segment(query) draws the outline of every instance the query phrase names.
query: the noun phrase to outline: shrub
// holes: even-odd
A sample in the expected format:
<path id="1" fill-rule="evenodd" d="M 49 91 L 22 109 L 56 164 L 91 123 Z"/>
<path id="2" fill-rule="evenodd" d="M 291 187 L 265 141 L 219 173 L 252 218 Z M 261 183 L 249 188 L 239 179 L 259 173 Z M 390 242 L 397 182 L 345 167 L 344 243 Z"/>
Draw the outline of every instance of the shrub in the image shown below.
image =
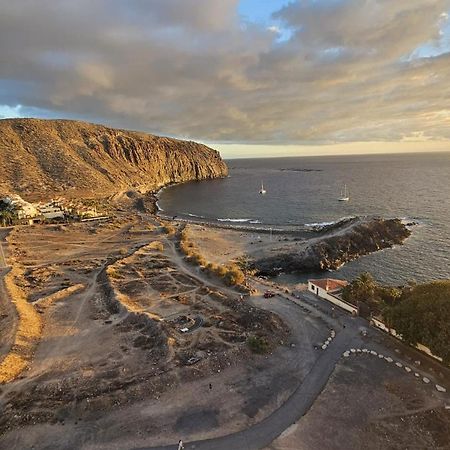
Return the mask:
<path id="1" fill-rule="evenodd" d="M 159 251 L 163 251 L 164 249 L 164 244 L 158 241 L 153 241 L 155 242 L 151 242 L 148 246 L 148 248 L 154 250 Z"/>
<path id="2" fill-rule="evenodd" d="M 236 265 L 232 265 L 228 267 L 224 277 L 226 284 L 230 285 L 230 286 L 234 285 L 241 284 L 244 282 L 245 278 L 244 274 L 241 269 L 237 266 Z"/>
<path id="3" fill-rule="evenodd" d="M 176 230 L 176 229 L 173 225 L 169 224 L 165 224 L 163 227 L 164 232 L 170 236 L 175 234 Z"/>
<path id="4" fill-rule="evenodd" d="M 270 349 L 270 348 L 269 344 L 265 338 L 257 336 L 250 336 L 247 340 L 247 344 L 252 352 L 256 353 L 261 354 L 267 353 Z"/>

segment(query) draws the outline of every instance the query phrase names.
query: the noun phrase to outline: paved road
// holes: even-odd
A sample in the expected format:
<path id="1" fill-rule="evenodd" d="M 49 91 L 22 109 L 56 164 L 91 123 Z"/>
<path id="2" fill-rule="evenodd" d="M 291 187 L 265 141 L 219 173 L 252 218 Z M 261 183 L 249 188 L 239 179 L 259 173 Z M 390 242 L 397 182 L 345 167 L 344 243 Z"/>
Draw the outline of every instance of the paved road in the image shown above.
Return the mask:
<path id="1" fill-rule="evenodd" d="M 354 331 L 347 328 L 340 332 L 327 349 L 318 359 L 302 383 L 286 402 L 278 409 L 262 421 L 247 429 L 233 434 L 217 438 L 192 442 L 184 444 L 186 450 L 228 450 L 232 449 L 253 450 L 258 450 L 270 445 L 281 433 L 291 425 L 299 420 L 310 408 L 325 386 L 343 352 L 359 340 Z M 136 450 L 168 450 L 177 449 L 177 444 L 160 447 L 143 447 Z M 177 442 L 178 436 L 174 436 L 174 442 Z"/>
<path id="2" fill-rule="evenodd" d="M 283 405 L 259 423 L 239 432 L 217 438 L 183 443 L 186 450 L 258 450 L 268 446 L 285 430 L 306 414 L 327 383 L 333 371 L 343 352 L 353 346 L 357 346 L 359 341 L 357 324 L 349 317 L 341 321 L 346 323 L 346 327 L 337 333 L 336 337 L 318 359 L 301 384 Z M 134 450 L 170 450 L 179 448 L 176 443 L 183 436 L 173 436 L 174 444 L 156 447 L 142 447 Z M 199 279 L 199 275 L 179 257 L 179 265 L 192 276 Z M 172 242 L 166 239 L 167 243 L 172 247 L 174 254 L 179 256 L 176 251 Z M 202 279 L 201 281 L 211 285 L 211 280 L 207 281 Z M 331 319 L 337 325 L 338 321 Z"/>

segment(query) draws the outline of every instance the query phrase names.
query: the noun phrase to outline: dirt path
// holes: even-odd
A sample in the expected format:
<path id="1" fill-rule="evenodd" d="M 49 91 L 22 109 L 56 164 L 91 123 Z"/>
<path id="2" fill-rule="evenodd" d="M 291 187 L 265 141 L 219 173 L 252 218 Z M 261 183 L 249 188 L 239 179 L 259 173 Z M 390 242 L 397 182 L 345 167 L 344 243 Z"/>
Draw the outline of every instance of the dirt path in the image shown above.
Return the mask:
<path id="1" fill-rule="evenodd" d="M 340 334 L 316 362 L 306 378 L 286 402 L 272 414 L 257 424 L 240 432 L 214 439 L 185 443 L 185 450 L 225 450 L 233 449 L 248 450 L 258 450 L 269 445 L 286 429 L 301 418 L 308 411 L 327 383 L 344 350 L 358 341 L 353 330 L 347 330 Z M 143 447 L 138 450 L 174 450 L 174 445 L 159 447 Z"/>
<path id="2" fill-rule="evenodd" d="M 4 278 L 9 270 L 8 268 L 4 250 L 4 246 L 6 246 L 6 238 L 10 231 L 10 229 L 1 229 L 0 232 L 0 361 L 8 353 L 13 342 L 17 326 L 17 314 L 5 285 Z"/>

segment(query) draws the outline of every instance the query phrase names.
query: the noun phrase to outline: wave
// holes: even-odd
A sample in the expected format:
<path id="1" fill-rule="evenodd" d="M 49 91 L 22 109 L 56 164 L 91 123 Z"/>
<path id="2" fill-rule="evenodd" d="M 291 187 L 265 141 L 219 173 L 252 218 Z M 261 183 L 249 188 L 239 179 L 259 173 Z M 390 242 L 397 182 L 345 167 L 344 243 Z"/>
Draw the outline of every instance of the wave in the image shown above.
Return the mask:
<path id="1" fill-rule="evenodd" d="M 217 218 L 217 221 L 222 222 L 237 222 L 239 223 L 250 222 L 254 219 L 241 219 L 223 218 Z"/>
<path id="2" fill-rule="evenodd" d="M 252 224 L 260 224 L 263 223 L 259 220 L 250 220 L 249 223 Z"/>
<path id="3" fill-rule="evenodd" d="M 182 214 L 186 215 L 190 217 L 199 218 L 205 218 L 205 216 L 193 214 L 191 213 L 184 213 Z"/>
<path id="4" fill-rule="evenodd" d="M 325 222 L 309 223 L 305 223 L 304 225 L 307 227 L 320 227 L 332 225 L 339 222 L 340 220 L 336 221 Z"/>
<path id="5" fill-rule="evenodd" d="M 349 220 L 355 219 L 355 216 L 344 216 L 346 217 L 341 217 L 341 218 L 334 221 L 321 222 L 313 223 L 305 223 L 304 226 L 307 227 L 315 227 L 313 228 L 322 227 L 326 227 L 348 221 Z"/>

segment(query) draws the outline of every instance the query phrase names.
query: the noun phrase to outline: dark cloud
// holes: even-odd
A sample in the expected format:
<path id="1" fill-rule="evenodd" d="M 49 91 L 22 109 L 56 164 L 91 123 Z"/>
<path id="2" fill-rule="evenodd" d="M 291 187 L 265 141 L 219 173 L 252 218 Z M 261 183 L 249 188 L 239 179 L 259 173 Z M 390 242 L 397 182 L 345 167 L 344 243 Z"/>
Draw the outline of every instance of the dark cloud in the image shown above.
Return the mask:
<path id="1" fill-rule="evenodd" d="M 23 111 L 51 111 L 53 115 L 84 117 L 120 126 L 204 140 L 247 142 L 275 142 L 382 140 L 396 140 L 411 136 L 450 139 L 450 52 L 427 58 L 411 58 L 417 48 L 426 44 L 438 45 L 442 39 L 440 32 L 447 20 L 444 13 L 450 9 L 450 0 L 325 0 L 291 2 L 273 17 L 292 32 L 290 40 L 279 42 L 279 34 L 255 24 L 241 22 L 237 14 L 237 0 L 22 0 L 0 0 L 0 103 L 13 108 L 20 103 Z"/>

